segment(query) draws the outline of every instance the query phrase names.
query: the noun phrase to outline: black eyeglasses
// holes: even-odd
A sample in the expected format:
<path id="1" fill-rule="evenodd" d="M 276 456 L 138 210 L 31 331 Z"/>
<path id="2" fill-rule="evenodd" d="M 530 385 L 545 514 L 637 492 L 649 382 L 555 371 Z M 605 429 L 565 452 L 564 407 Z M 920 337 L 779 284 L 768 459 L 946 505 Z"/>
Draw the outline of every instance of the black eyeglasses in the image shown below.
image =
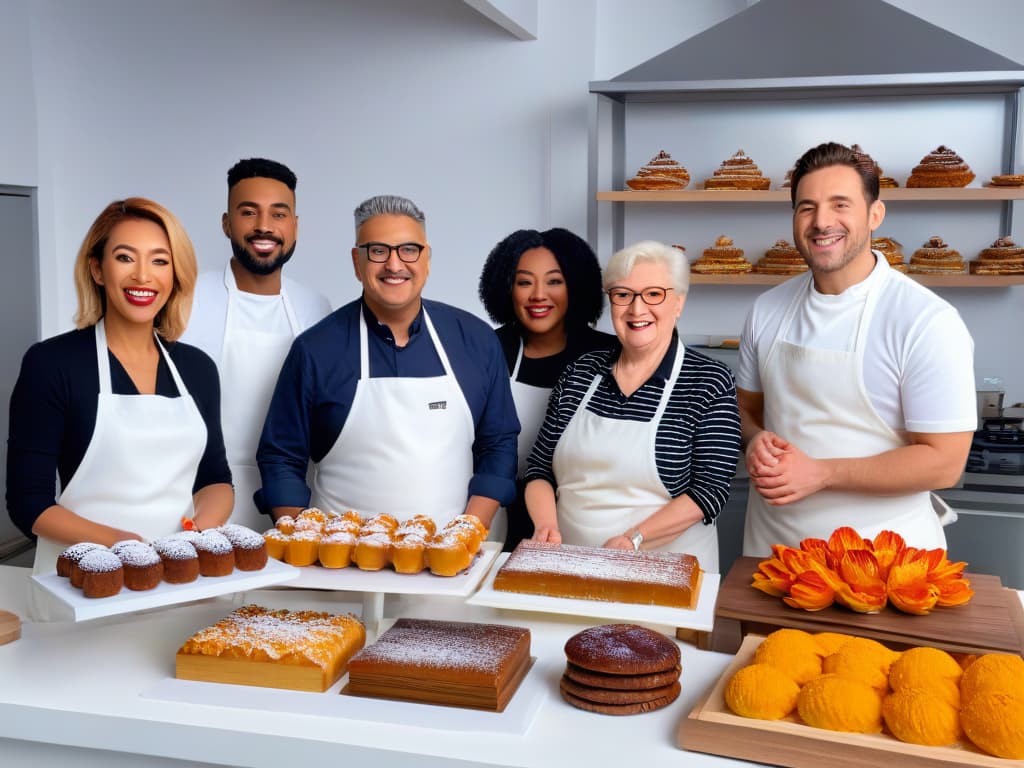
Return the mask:
<path id="1" fill-rule="evenodd" d="M 616 287 L 608 290 L 607 293 L 612 304 L 620 306 L 627 306 L 632 305 L 636 297 L 640 297 L 645 304 L 650 305 L 658 305 L 664 302 L 667 296 L 667 291 L 674 290 L 671 288 L 653 287 L 648 287 L 638 291 L 634 291 L 629 289 Z"/>
<path id="2" fill-rule="evenodd" d="M 394 245 L 378 242 L 369 242 L 355 246 L 366 251 L 367 257 L 371 262 L 382 263 L 387 262 L 392 251 L 397 252 L 399 259 L 404 262 L 409 263 L 416 262 L 426 246 L 421 244 L 411 242 Z"/>

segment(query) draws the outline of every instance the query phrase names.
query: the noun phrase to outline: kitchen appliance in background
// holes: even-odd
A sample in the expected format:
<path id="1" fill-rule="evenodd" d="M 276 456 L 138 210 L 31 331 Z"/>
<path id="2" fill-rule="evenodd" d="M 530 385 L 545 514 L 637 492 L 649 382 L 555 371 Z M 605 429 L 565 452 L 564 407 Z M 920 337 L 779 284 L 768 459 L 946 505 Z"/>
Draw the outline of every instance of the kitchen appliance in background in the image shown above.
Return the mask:
<path id="1" fill-rule="evenodd" d="M 1024 475 L 1024 418 L 983 418 L 981 428 L 975 433 L 967 460 L 966 471 L 968 475 Z M 984 484 L 985 478 L 965 477 L 965 483 Z M 1024 482 L 1021 482 L 1021 492 L 1024 493 Z M 1001 392 L 999 397 L 1001 410 Z"/>

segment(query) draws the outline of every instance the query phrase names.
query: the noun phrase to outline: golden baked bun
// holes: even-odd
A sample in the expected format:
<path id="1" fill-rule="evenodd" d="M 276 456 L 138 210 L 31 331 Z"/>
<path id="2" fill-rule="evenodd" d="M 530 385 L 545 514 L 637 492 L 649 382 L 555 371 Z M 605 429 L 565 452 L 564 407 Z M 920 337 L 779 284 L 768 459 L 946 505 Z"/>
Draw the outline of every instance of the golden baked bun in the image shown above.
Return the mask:
<path id="1" fill-rule="evenodd" d="M 284 515 L 276 520 L 275 527 L 282 533 L 288 535 L 294 534 L 295 529 L 295 520 L 292 516 Z"/>
<path id="2" fill-rule="evenodd" d="M 360 570 L 375 571 L 383 569 L 390 562 L 391 536 L 386 533 L 377 531 L 370 533 L 363 533 L 356 540 L 352 557 L 353 561 Z"/>
<path id="3" fill-rule="evenodd" d="M 350 531 L 338 531 L 324 536 L 319 542 L 318 551 L 318 558 L 321 565 L 326 568 L 345 568 L 351 564 L 353 551 L 356 543 L 356 536 Z"/>
<path id="4" fill-rule="evenodd" d="M 453 576 L 469 567 L 472 560 L 472 554 L 467 547 L 465 540 L 454 532 L 449 532 L 440 535 L 431 540 L 427 547 L 427 563 L 431 573 L 441 576 Z"/>
<path id="5" fill-rule="evenodd" d="M 312 530 L 297 531 L 288 539 L 284 559 L 290 565 L 301 567 L 312 565 L 316 563 L 318 559 L 319 542 L 321 537 L 319 532 Z"/>
<path id="6" fill-rule="evenodd" d="M 991 179 L 990 186 L 1003 187 L 1020 187 L 1024 186 L 1024 174 L 1005 174 L 1001 175 L 994 175 Z"/>
<path id="7" fill-rule="evenodd" d="M 632 190 L 683 190 L 689 182 L 690 178 L 689 172 L 662 149 L 644 166 L 639 169 L 635 177 L 626 181 L 626 185 Z"/>
<path id="8" fill-rule="evenodd" d="M 391 564 L 396 572 L 406 574 L 414 574 L 419 573 L 427 567 L 426 543 L 424 538 L 415 534 L 408 534 L 393 542 L 390 550 Z"/>
<path id="9" fill-rule="evenodd" d="M 909 188 L 966 187 L 976 177 L 964 160 L 951 149 L 942 145 L 921 159 L 920 165 L 914 167 L 906 185 Z"/>
<path id="10" fill-rule="evenodd" d="M 724 161 L 704 183 L 704 188 L 708 190 L 716 189 L 749 190 L 768 190 L 772 184 L 770 178 L 764 176 L 756 164 L 741 148 L 730 158 Z"/>

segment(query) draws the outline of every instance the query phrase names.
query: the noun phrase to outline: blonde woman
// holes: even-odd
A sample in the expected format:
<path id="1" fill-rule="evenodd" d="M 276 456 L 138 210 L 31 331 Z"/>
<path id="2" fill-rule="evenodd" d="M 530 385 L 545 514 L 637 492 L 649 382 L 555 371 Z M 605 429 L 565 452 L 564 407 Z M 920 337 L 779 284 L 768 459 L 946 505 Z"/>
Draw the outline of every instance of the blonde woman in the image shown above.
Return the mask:
<path id="1" fill-rule="evenodd" d="M 58 553 L 67 545 L 85 540 L 107 545 L 126 539 L 152 539 L 179 530 L 183 518 L 192 518 L 199 529 L 221 525 L 231 512 L 233 494 L 219 420 L 219 384 L 214 363 L 199 349 L 175 342 L 186 326 L 197 269 L 192 243 L 175 216 L 159 204 L 142 198 L 130 198 L 109 204 L 90 227 L 77 256 L 74 273 L 78 298 L 77 329 L 35 344 L 27 351 L 11 400 L 7 500 L 11 518 L 26 535 L 38 537 L 34 572 L 52 571 Z M 36 605 L 37 618 L 45 618 L 45 606 Z M 54 477 L 59 477 L 60 493 L 55 490 Z"/>

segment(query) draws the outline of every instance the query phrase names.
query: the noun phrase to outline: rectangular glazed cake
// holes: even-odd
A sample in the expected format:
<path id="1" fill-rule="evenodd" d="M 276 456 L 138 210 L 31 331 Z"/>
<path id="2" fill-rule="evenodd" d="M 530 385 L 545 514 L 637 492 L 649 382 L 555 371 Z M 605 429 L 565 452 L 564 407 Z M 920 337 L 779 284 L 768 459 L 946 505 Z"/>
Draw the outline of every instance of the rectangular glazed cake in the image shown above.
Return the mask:
<path id="1" fill-rule="evenodd" d="M 526 628 L 478 623 L 401 618 L 397 620 L 376 642 L 360 651 L 349 663 L 349 682 L 344 692 L 348 694 L 388 698 L 502 711 L 530 667 L 530 632 Z"/>
<path id="2" fill-rule="evenodd" d="M 524 540 L 518 545 L 495 575 L 494 590 L 557 597 L 690 608 L 695 607 L 698 599 L 701 570 L 696 558 L 689 554 L 653 551 L 637 551 L 541 543 Z"/>
<path id="3" fill-rule="evenodd" d="M 342 676 L 351 657 L 364 646 L 366 637 L 364 625 L 354 616 L 308 611 L 271 610 L 248 604 L 215 624 L 201 630 L 186 641 L 176 655 L 176 678 L 311 691 L 324 691 Z"/>

